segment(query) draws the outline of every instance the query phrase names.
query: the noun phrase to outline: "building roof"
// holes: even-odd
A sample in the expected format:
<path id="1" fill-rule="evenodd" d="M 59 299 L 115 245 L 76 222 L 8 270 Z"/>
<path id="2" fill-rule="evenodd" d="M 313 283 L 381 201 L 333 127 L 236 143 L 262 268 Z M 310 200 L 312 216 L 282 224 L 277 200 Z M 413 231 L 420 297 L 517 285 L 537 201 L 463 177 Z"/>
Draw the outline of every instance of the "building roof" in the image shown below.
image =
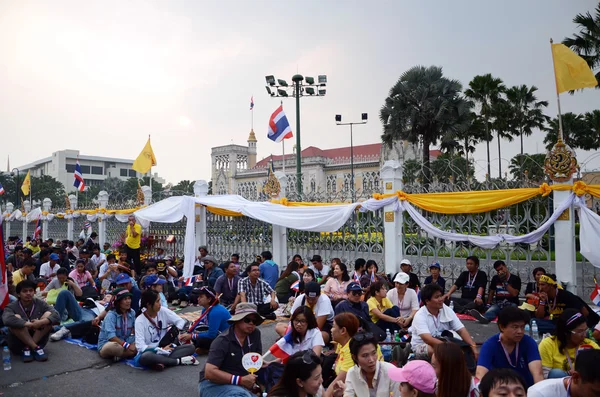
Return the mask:
<path id="1" fill-rule="evenodd" d="M 57 151 L 56 153 L 67 152 L 66 158 L 70 159 L 74 159 L 79 158 L 79 160 L 88 161 L 92 161 L 109 162 L 118 163 L 133 164 L 134 160 L 132 159 L 127 159 L 107 157 L 88 155 L 78 155 L 79 151 L 75 150 L 70 150 L 68 149 L 66 150 Z M 40 159 L 28 164 L 17 167 L 20 170 L 26 170 L 37 167 L 44 164 L 52 161 L 54 157 L 50 156 L 45 158 Z"/>

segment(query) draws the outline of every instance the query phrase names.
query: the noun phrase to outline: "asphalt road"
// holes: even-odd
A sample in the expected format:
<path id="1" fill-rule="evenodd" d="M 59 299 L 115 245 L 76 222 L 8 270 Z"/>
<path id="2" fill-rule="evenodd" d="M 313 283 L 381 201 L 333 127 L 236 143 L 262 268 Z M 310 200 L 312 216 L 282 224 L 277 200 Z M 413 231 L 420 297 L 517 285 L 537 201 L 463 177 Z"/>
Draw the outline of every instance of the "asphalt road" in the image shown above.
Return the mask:
<path id="1" fill-rule="evenodd" d="M 19 357 L 12 357 L 12 371 L 0 371 L 0 396 L 57 397 L 69 396 L 102 397 L 122 395 L 131 396 L 165 395 L 188 396 L 198 396 L 198 374 L 206 360 L 206 356 L 199 357 L 200 366 L 182 366 L 169 368 L 159 373 L 132 368 L 122 363 L 118 363 L 100 358 L 97 352 L 62 341 L 51 343 L 45 348 L 50 360 L 44 363 L 35 362 L 24 364 Z M 482 342 L 490 336 L 498 332 L 496 324 L 481 325 L 471 321 L 464 321 L 466 326 L 476 342 Z M 262 334 L 263 346 L 265 350 L 276 341 L 275 323 L 259 326 Z"/>

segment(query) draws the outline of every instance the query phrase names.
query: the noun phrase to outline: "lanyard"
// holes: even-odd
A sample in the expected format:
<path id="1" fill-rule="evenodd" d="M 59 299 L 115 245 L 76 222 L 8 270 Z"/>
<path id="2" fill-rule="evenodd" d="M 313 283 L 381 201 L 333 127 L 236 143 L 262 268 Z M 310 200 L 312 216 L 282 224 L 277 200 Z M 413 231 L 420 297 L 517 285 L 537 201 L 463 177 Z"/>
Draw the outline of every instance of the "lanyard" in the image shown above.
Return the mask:
<path id="1" fill-rule="evenodd" d="M 233 292 L 234 277 L 232 277 L 231 280 L 227 279 L 228 284 L 230 292 Z"/>
<path id="2" fill-rule="evenodd" d="M 31 321 L 31 316 L 32 316 L 35 309 L 35 303 L 33 303 L 32 307 L 29 313 L 27 313 L 21 304 L 20 300 L 19 303 L 19 305 L 22 311 L 29 321 Z"/>
<path id="3" fill-rule="evenodd" d="M 478 271 L 477 271 L 474 276 L 472 280 L 471 277 L 470 271 L 468 275 L 467 287 L 469 288 L 473 288 L 474 284 L 476 280 L 477 274 L 478 276 Z"/>
<path id="4" fill-rule="evenodd" d="M 159 334 L 160 336 L 161 330 L 161 329 L 153 319 L 145 312 L 144 311 L 144 315 L 155 329 L 157 330 L 157 334 Z M 157 313 L 157 317 L 158 319 L 158 315 Z"/>
<path id="5" fill-rule="evenodd" d="M 500 335 L 498 340 L 501 345 L 507 360 L 507 361 L 511 367 L 516 368 L 518 364 L 519 358 L 519 343 L 516 344 L 515 351 L 515 363 L 514 365 L 510 357 L 510 356 L 503 344 L 501 340 L 501 339 Z"/>
<path id="6" fill-rule="evenodd" d="M 128 324 L 127 313 L 123 313 L 121 323 L 122 327 L 122 331 L 124 336 L 128 336 Z"/>
<path id="7" fill-rule="evenodd" d="M 234 335 L 236 339 L 241 348 L 242 354 L 243 357 L 245 353 L 244 351 L 243 344 L 243 343 L 240 342 L 237 336 L 237 334 L 236 336 L 234 331 Z M 251 347 L 249 336 L 249 334 L 246 339 L 247 339 L 248 348 L 250 353 L 250 345 Z"/>

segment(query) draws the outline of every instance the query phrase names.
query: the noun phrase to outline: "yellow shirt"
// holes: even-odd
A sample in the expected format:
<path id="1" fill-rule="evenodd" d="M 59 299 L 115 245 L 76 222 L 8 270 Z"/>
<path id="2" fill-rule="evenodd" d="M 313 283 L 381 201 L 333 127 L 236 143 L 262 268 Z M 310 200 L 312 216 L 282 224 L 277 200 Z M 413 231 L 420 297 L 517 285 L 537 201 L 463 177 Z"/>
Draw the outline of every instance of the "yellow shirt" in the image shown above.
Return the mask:
<path id="1" fill-rule="evenodd" d="M 131 228 L 128 223 L 128 225 L 126 229 L 126 240 L 125 242 L 128 247 L 132 249 L 136 249 L 140 248 L 141 237 L 141 233 L 142 229 L 140 225 L 136 223 L 134 226 L 134 229 L 138 236 L 134 237 L 131 233 Z"/>
<path id="2" fill-rule="evenodd" d="M 13 283 L 14 286 L 18 285 L 18 283 L 28 278 L 26 276 L 22 274 L 20 269 L 12 273 Z"/>
<path id="3" fill-rule="evenodd" d="M 42 250 L 41 249 L 39 246 L 40 245 L 32 246 L 31 244 L 27 244 L 26 247 L 27 248 L 31 249 L 32 253 L 32 255 L 34 255 Z"/>
<path id="4" fill-rule="evenodd" d="M 564 350 L 559 350 L 559 341 L 554 337 L 548 337 L 543 339 L 539 345 L 539 350 L 543 367 L 559 369 L 568 372 L 570 368 L 568 361 L 564 353 Z M 574 366 L 578 348 L 566 349 Z M 590 339 L 586 338 L 581 345 L 589 345 L 596 349 L 600 349 L 597 343 Z"/>
<path id="5" fill-rule="evenodd" d="M 334 365 L 334 369 L 337 376 L 340 371 L 348 372 L 355 364 L 352 358 L 349 346 L 350 340 L 343 346 L 337 343 L 336 352 L 338 356 Z M 379 361 L 383 361 L 383 356 L 379 345 L 377 345 L 377 353 Z"/>
<path id="6" fill-rule="evenodd" d="M 387 297 L 383 298 L 381 304 L 377 301 L 375 297 L 372 297 L 367 300 L 367 302 L 373 323 L 378 323 L 376 322 L 380 320 L 379 319 L 376 315 L 371 312 L 376 308 L 382 313 L 386 310 L 393 307 L 393 304 Z"/>

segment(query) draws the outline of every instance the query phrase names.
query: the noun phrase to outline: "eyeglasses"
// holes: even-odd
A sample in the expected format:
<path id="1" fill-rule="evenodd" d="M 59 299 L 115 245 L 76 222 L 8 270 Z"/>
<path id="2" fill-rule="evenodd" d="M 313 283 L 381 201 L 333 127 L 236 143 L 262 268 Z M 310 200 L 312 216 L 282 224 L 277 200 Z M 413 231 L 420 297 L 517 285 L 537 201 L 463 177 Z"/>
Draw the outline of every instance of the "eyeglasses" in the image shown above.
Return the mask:
<path id="1" fill-rule="evenodd" d="M 301 325 L 307 324 L 307 321 L 305 320 L 300 320 L 297 319 L 293 320 L 294 324 Z"/>
<path id="2" fill-rule="evenodd" d="M 358 332 L 358 333 L 354 335 L 353 339 L 357 341 L 358 342 L 360 342 L 367 339 L 372 339 L 374 338 L 374 334 L 370 332 Z"/>
<path id="3" fill-rule="evenodd" d="M 244 323 L 251 323 L 255 325 L 257 325 L 259 321 L 257 318 L 253 317 L 246 317 L 243 319 Z"/>
<path id="4" fill-rule="evenodd" d="M 570 331 L 572 334 L 577 335 L 584 335 L 587 331 L 587 327 L 586 329 L 578 330 L 574 330 Z"/>

